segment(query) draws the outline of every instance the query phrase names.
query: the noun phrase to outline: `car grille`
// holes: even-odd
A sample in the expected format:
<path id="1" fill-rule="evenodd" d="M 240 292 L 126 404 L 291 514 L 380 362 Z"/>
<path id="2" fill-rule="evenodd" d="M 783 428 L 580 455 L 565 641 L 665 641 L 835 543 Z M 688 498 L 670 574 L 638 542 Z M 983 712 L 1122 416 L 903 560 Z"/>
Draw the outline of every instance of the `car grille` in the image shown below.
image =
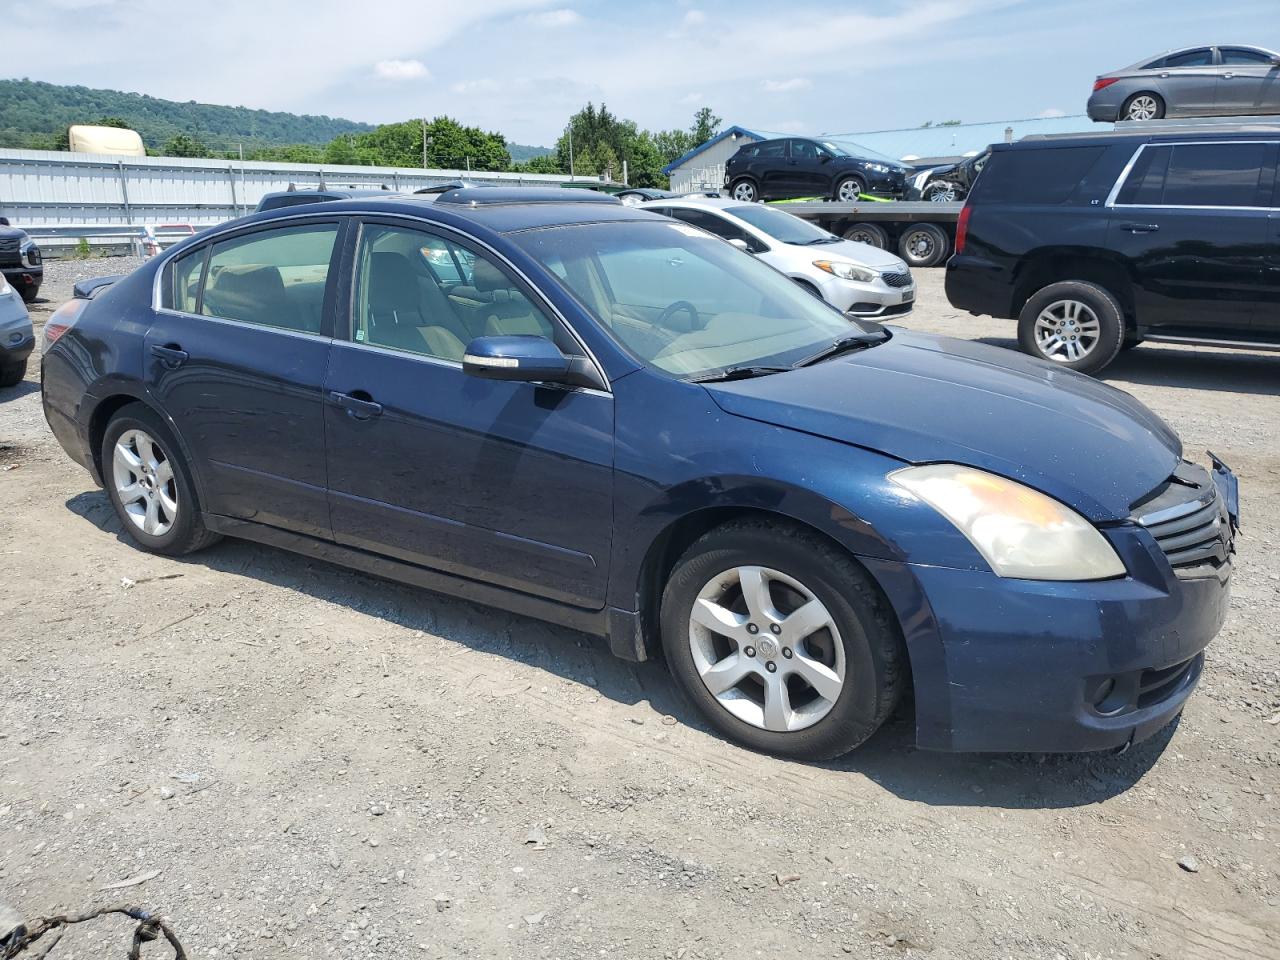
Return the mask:
<path id="1" fill-rule="evenodd" d="M 1208 471 L 1196 465 L 1183 462 L 1167 483 L 1135 511 L 1133 519 L 1152 535 L 1179 578 L 1190 579 L 1224 574 L 1228 569 L 1234 549 L 1234 535 L 1226 504 Z"/>
<path id="2" fill-rule="evenodd" d="M 20 243 L 19 238 L 6 238 L 0 240 L 0 266 L 21 266 Z"/>
<path id="3" fill-rule="evenodd" d="M 911 286 L 913 282 L 912 276 L 909 271 L 904 273 L 887 271 L 881 273 L 881 277 L 888 286 L 902 288 Z"/>

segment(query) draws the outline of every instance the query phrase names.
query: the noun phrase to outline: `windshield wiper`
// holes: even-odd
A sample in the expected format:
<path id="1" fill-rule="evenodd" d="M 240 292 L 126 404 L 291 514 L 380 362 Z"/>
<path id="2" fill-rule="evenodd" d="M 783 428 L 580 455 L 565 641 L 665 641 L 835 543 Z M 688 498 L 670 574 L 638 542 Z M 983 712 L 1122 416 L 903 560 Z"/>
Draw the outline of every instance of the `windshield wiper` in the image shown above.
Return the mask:
<path id="1" fill-rule="evenodd" d="M 745 365 L 741 366 L 733 366 L 692 378 L 689 382 L 700 383 L 732 381 L 779 373 L 788 372 L 793 367 L 753 365 Z"/>
<path id="2" fill-rule="evenodd" d="M 829 359 L 842 353 L 871 346 L 889 339 L 890 334 L 886 331 L 879 331 L 841 338 L 837 340 L 819 352 L 801 360 L 794 364 L 792 369 L 808 366 Z"/>
<path id="3" fill-rule="evenodd" d="M 840 238 L 833 236 L 821 237 L 799 243 L 797 244 L 806 246 L 811 245 L 826 244 L 839 242 Z"/>

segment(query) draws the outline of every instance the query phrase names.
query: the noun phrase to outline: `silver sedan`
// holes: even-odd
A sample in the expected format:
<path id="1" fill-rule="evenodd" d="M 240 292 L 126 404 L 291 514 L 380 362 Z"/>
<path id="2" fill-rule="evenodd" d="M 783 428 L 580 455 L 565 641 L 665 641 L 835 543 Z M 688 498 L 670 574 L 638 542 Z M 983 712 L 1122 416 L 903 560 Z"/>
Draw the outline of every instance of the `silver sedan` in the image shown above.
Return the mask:
<path id="1" fill-rule="evenodd" d="M 1088 116 L 1095 121 L 1146 120 L 1174 117 L 1228 116 L 1280 114 L 1280 54 L 1253 46 L 1203 46 L 1170 51 L 1097 78 L 1087 105 Z"/>

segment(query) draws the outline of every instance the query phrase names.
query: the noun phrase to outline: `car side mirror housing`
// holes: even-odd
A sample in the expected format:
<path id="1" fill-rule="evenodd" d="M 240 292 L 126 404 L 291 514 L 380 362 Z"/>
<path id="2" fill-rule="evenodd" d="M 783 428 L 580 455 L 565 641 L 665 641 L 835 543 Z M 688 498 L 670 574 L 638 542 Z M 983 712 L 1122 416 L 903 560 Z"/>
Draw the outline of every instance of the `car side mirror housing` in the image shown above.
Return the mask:
<path id="1" fill-rule="evenodd" d="M 728 240 L 729 244 L 742 251 L 751 254 L 755 252 L 746 241 L 740 238 L 732 238 Z"/>
<path id="2" fill-rule="evenodd" d="M 566 357 L 549 338 L 535 335 L 504 335 L 475 338 L 467 345 L 463 359 L 463 372 L 483 379 L 582 386 L 601 389 L 605 386 L 591 361 L 584 357 Z"/>

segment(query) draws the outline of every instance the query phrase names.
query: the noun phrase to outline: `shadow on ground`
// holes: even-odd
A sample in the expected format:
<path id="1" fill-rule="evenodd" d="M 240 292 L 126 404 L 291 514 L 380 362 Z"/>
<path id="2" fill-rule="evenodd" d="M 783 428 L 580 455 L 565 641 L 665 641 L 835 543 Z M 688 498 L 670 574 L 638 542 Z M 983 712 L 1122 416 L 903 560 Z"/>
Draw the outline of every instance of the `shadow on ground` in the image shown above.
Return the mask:
<path id="1" fill-rule="evenodd" d="M 1280 354 L 1267 354 L 1244 351 L 1236 352 L 1166 345 L 1147 344 L 1123 352 L 1100 375 L 1100 379 L 1122 387 L 1127 383 L 1267 396 L 1280 396 Z M 1019 349 L 1016 338 L 982 337 L 978 342 L 1013 350 Z"/>
<path id="2" fill-rule="evenodd" d="M 485 653 L 498 655 L 598 689 L 600 694 L 626 706 L 646 704 L 658 715 L 673 715 L 682 724 L 708 733 L 709 728 L 678 692 L 660 660 L 634 664 L 613 658 L 604 642 L 575 631 L 386 580 L 268 546 L 227 539 L 215 546 L 179 561 L 267 583 L 352 609 L 407 629 L 425 631 Z M 1101 801 L 1128 790 L 1154 765 L 1167 745 L 1176 723 L 1123 755 L 942 754 L 915 749 L 911 704 L 906 702 L 876 735 L 851 755 L 812 767 L 863 776 L 902 798 L 933 805 L 994 807 L 1014 809 L 1063 808 Z M 99 490 L 78 494 L 65 503 L 70 511 L 131 546 L 105 492 Z M 725 751 L 740 749 L 726 742 Z"/>
<path id="3" fill-rule="evenodd" d="M 40 383 L 28 380 L 24 380 L 12 387 L 0 388 L 0 403 L 10 402 L 33 393 L 38 393 L 40 390 Z"/>

